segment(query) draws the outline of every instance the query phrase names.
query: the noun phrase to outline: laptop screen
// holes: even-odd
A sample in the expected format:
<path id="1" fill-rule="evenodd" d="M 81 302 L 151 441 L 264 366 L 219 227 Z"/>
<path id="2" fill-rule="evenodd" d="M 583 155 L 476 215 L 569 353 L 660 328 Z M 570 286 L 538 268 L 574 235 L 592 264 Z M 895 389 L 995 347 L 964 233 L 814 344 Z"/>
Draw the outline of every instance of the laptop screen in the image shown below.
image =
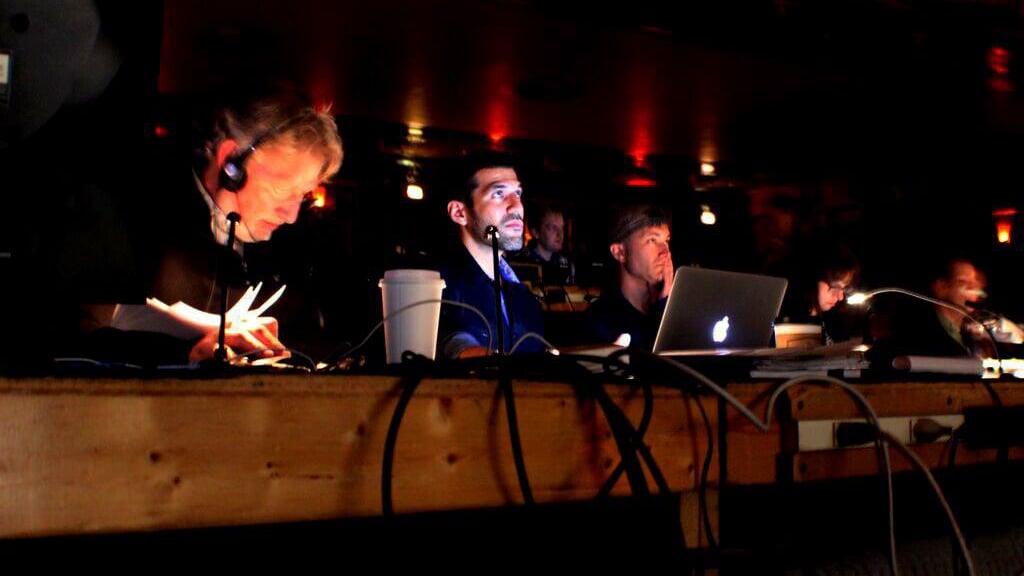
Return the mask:
<path id="1" fill-rule="evenodd" d="M 768 276 L 683 266 L 677 269 L 654 345 L 654 353 L 687 350 L 750 349 L 766 347 L 770 345 L 773 323 L 779 312 L 787 284 L 787 279 Z"/>

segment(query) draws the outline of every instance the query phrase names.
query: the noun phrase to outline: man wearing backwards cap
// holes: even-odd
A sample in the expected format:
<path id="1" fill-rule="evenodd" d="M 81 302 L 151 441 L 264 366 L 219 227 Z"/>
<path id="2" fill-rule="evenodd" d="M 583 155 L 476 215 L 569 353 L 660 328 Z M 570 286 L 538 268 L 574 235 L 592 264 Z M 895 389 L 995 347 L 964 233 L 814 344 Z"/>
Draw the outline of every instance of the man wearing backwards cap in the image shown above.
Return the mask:
<path id="1" fill-rule="evenodd" d="M 674 270 L 669 244 L 671 236 L 668 217 L 659 207 L 641 206 L 620 211 L 614 219 L 609 232 L 609 252 L 617 264 L 618 290 L 608 289 L 588 310 L 588 324 L 594 335 L 602 342 L 612 342 L 624 334 L 629 334 L 631 346 L 651 351 L 673 280 Z"/>

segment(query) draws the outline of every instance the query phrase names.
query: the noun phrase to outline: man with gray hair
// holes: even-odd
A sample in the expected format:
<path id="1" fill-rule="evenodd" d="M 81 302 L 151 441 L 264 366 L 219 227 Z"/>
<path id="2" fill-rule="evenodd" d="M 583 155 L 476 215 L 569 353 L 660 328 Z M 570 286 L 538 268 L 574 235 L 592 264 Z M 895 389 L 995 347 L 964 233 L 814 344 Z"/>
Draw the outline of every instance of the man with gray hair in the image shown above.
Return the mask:
<path id="1" fill-rule="evenodd" d="M 145 183 L 145 202 L 154 209 L 141 218 L 120 216 L 125 229 L 102 234 L 109 245 L 108 257 L 119 256 L 123 263 L 111 278 L 126 287 L 114 302 L 142 303 L 143 298 L 154 297 L 168 304 L 182 302 L 202 311 L 219 314 L 222 288 L 228 303 L 235 303 L 247 288 L 261 282 L 271 291 L 284 282 L 271 257 L 270 250 L 259 247 L 282 226 L 295 222 L 308 195 L 339 170 L 344 152 L 334 119 L 326 110 L 315 108 L 290 85 L 274 84 L 257 87 L 240 94 L 214 114 L 204 138 L 192 152 L 191 164 L 177 156 L 160 159 L 174 165 L 158 166 L 160 176 Z M 146 338 L 133 330 L 127 339 L 119 336 L 90 339 L 103 345 L 97 355 L 111 356 L 108 351 L 138 358 L 140 363 L 173 363 L 196 362 L 213 358 L 219 343 L 217 328 L 194 340 L 160 342 L 128 349 Z M 237 354 L 285 355 L 275 318 L 264 322 L 227 325 L 224 350 L 229 358 Z M 86 304 L 81 329 L 94 333 L 104 328 L 122 326 L 111 316 L 113 309 L 103 296 Z M 293 296 L 290 304 L 284 299 L 273 309 L 296 321 L 286 308 L 301 299 Z M 237 223 L 231 248 L 226 247 L 232 220 Z M 98 270 L 83 270 L 96 277 Z"/>

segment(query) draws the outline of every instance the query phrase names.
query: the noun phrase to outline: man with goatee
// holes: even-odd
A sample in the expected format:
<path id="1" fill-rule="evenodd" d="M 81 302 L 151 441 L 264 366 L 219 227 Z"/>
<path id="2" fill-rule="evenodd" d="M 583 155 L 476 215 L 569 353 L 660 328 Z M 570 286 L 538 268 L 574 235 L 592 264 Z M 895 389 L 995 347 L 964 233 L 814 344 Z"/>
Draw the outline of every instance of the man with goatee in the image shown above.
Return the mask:
<path id="1" fill-rule="evenodd" d="M 543 318 L 538 300 L 518 279 L 504 258 L 505 253 L 520 250 L 523 245 L 524 223 L 523 218 L 522 187 L 515 169 L 506 158 L 494 157 L 465 159 L 457 171 L 458 177 L 447 207 L 448 216 L 457 226 L 461 249 L 457 248 L 441 272 L 446 283 L 443 298 L 463 302 L 479 310 L 487 319 L 492 334 L 479 316 L 464 308 L 447 305 L 442 306 L 442 315 L 438 342 L 439 352 L 448 359 L 487 355 L 489 339 L 492 353 L 498 348 L 498 325 L 503 327 L 503 352 L 509 353 L 518 341 L 515 353 L 534 353 L 543 351 L 545 346 L 539 339 L 529 337 L 519 342 L 527 334 L 543 335 Z M 494 270 L 492 240 L 487 229 L 492 226 L 497 229 L 499 255 L 498 271 Z M 503 322 L 498 322 L 494 283 L 495 272 L 501 276 L 503 287 L 500 298 L 500 312 Z"/>

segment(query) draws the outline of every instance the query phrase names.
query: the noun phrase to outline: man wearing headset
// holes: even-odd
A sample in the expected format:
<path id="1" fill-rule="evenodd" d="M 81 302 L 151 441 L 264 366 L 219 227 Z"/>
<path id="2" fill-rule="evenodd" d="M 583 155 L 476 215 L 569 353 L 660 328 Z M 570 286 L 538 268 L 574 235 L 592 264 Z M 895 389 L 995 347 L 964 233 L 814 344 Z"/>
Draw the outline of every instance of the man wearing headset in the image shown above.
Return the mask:
<path id="1" fill-rule="evenodd" d="M 239 244 L 234 248 L 243 259 L 233 259 L 234 264 L 244 264 L 244 252 L 249 244 L 269 240 L 278 227 L 294 223 L 304 202 L 312 191 L 339 170 L 342 159 L 342 143 L 332 116 L 310 106 L 295 93 L 281 92 L 220 110 L 211 135 L 205 146 L 205 167 L 201 161 L 195 173 L 199 195 L 207 205 L 210 225 L 208 230 L 216 244 L 223 245 L 227 234 L 226 214 L 236 213 L 239 217 L 236 232 Z M 276 323 L 229 330 L 226 336 L 226 346 L 237 351 L 263 347 L 279 350 L 283 348 L 276 335 Z M 158 284 L 168 297 L 175 296 L 184 288 L 186 294 L 195 292 L 182 285 L 183 276 L 173 263 L 195 268 L 196 263 L 172 258 L 163 261 L 173 266 L 158 273 Z M 188 358 L 194 362 L 212 356 L 217 344 L 217 334 L 213 331 L 195 344 Z M 208 273 L 198 276 L 200 296 L 208 287 Z M 230 274 L 232 260 L 228 260 L 226 273 Z M 233 281 L 241 280 L 235 268 Z"/>
<path id="2" fill-rule="evenodd" d="M 192 169 L 179 177 L 153 183 L 146 190 L 144 217 L 130 219 L 129 236 L 136 265 L 130 276 L 142 287 L 143 295 L 171 304 L 179 301 L 214 315 L 220 312 L 220 284 L 227 285 L 229 306 L 240 298 L 245 288 L 265 279 L 271 284 L 280 277 L 252 255 L 264 252 L 258 244 L 270 239 L 281 226 L 294 223 L 307 196 L 341 167 L 342 145 L 334 120 L 328 113 L 313 108 L 293 90 L 277 88 L 244 98 L 218 111 L 202 146 L 193 155 Z M 226 326 L 225 344 L 228 358 L 245 353 L 279 354 L 285 348 L 278 339 L 276 319 L 265 322 Z M 135 348 L 175 348 L 149 357 L 153 363 L 167 363 L 179 359 L 194 362 L 212 358 L 218 346 L 218 329 L 212 329 L 197 341 L 131 346 Z M 232 248 L 227 248 L 229 215 L 238 216 Z M 105 348 L 125 348 L 125 338 L 117 338 Z M 263 286 L 262 297 L 268 296 L 277 286 Z M 108 324 L 99 318 L 99 326 Z"/>

